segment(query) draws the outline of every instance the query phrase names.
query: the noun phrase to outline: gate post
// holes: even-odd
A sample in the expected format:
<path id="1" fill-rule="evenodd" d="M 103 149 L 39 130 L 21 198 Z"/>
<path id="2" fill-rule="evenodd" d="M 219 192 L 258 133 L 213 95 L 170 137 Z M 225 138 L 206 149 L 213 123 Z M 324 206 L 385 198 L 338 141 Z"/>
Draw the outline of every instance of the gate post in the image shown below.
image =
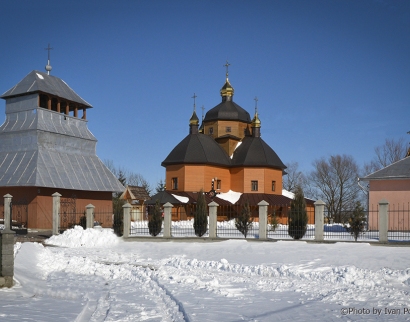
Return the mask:
<path id="1" fill-rule="evenodd" d="M 7 287 L 9 288 L 13 286 L 14 266 L 14 240 L 15 232 L 11 230 L 6 228 L 5 230 L 0 231 L 0 287 Z"/>
<path id="2" fill-rule="evenodd" d="M 12 200 L 12 196 L 10 194 L 6 194 L 5 196 L 4 194 L 4 222 L 5 230 L 11 230 L 12 226 L 11 209 L 10 210 Z"/>
<path id="3" fill-rule="evenodd" d="M 314 203 L 315 209 L 315 241 L 323 241 L 324 239 L 324 210 L 325 204 L 322 200 L 318 200 Z"/>
<path id="4" fill-rule="evenodd" d="M 217 238 L 217 207 L 220 205 L 213 201 L 212 202 L 208 204 L 209 208 L 209 238 Z"/>
<path id="5" fill-rule="evenodd" d="M 60 198 L 62 195 L 57 192 L 56 192 L 52 195 L 53 199 L 53 229 L 52 234 L 54 235 L 58 235 L 59 233 L 59 224 L 60 220 L 59 216 L 60 210 Z"/>
<path id="6" fill-rule="evenodd" d="M 131 224 L 131 218 L 130 214 L 132 206 L 128 202 L 122 206 L 123 210 L 123 238 L 128 238 L 130 234 Z"/>
<path id="7" fill-rule="evenodd" d="M 88 204 L 86 207 L 86 228 L 93 228 L 94 226 L 94 212 L 95 206 L 91 205 L 93 204 Z"/>
<path id="8" fill-rule="evenodd" d="M 267 239 L 267 206 L 270 204 L 263 200 L 262 201 L 258 203 L 259 209 L 259 239 Z"/>
<path id="9" fill-rule="evenodd" d="M 172 215 L 171 211 L 173 206 L 171 203 L 168 202 L 163 205 L 164 211 L 164 225 L 163 238 L 171 238 L 172 236 L 171 225 L 172 219 Z"/>
<path id="10" fill-rule="evenodd" d="M 388 209 L 389 203 L 386 199 L 382 199 L 379 203 L 379 242 L 382 243 L 388 243 Z"/>

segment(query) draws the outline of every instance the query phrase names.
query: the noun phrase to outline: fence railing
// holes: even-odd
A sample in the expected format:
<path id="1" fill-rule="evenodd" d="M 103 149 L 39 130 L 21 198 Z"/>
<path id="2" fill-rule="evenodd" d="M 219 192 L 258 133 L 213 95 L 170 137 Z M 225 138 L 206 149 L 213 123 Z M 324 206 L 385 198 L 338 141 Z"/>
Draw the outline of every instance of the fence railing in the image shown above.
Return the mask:
<path id="1" fill-rule="evenodd" d="M 355 240 L 349 225 L 348 218 L 353 215 L 351 210 L 338 213 L 339 218 L 343 218 L 344 223 L 331 222 L 325 204 L 318 199 L 312 208 L 307 207 L 305 212 L 298 214 L 291 211 L 289 205 L 269 205 L 263 201 L 257 205 L 250 208 L 250 221 L 246 229 L 237 225 L 240 215 L 243 210 L 241 206 L 228 206 L 220 207 L 212 201 L 208 206 L 209 212 L 207 230 L 203 237 L 216 238 L 245 238 L 268 239 L 300 239 L 320 241 L 329 240 Z M 132 236 L 150 236 L 149 225 L 150 215 L 141 216 L 143 220 L 131 220 L 130 211 L 131 205 L 127 203 L 122 208 L 122 213 L 115 214 L 112 208 L 102 209 L 97 209 L 92 205 L 88 205 L 83 209 L 69 208 L 70 201 L 60 199 L 61 195 L 56 192 L 53 196 L 53 234 L 58 234 L 61 229 L 67 229 L 78 224 L 90 228 L 99 225 L 103 227 L 114 227 L 117 221 L 121 226 L 117 233 L 126 238 Z M 410 242 L 410 203 L 398 206 L 394 205 L 390 206 L 386 200 L 382 200 L 377 206 L 372 207 L 364 213 L 364 227 L 357 236 L 358 240 L 365 241 L 394 242 L 401 241 Z M 184 215 L 184 220 L 172 220 L 181 218 L 181 209 L 177 209 L 167 202 L 164 207 L 161 231 L 157 236 L 169 238 L 174 237 L 195 237 L 193 213 L 195 212 L 195 207 L 191 205 Z M 4 198 L 4 203 L 0 203 L 0 218 L 5 229 L 12 224 L 11 218 L 13 211 L 12 196 L 6 194 Z M 302 217 L 307 219 L 308 225 L 299 226 L 297 221 Z M 25 212 L 27 205 L 15 203 L 15 206 L 21 206 Z M 116 215 L 119 220 L 115 220 Z"/>

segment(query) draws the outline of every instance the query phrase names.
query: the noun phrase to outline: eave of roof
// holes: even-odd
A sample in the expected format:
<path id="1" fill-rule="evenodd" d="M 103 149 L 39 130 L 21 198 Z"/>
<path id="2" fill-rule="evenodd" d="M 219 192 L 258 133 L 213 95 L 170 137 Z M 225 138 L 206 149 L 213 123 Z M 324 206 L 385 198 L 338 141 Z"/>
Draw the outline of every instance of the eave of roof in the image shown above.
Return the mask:
<path id="1" fill-rule="evenodd" d="M 61 79 L 57 77 L 38 71 L 34 70 L 27 75 L 18 83 L 10 89 L 3 94 L 0 98 L 6 99 L 8 98 L 25 95 L 32 93 L 44 93 L 53 95 L 57 97 L 83 105 L 86 108 L 92 108 L 91 104 L 83 99 Z"/>

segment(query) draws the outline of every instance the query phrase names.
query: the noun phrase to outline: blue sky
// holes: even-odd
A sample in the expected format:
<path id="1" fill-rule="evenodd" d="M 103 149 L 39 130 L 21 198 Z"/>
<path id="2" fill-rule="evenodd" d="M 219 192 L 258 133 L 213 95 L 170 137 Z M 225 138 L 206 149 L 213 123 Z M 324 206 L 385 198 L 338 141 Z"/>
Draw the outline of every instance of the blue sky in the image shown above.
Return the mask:
<path id="1" fill-rule="evenodd" d="M 257 95 L 262 137 L 276 152 L 284 163 L 298 161 L 300 170 L 310 172 L 315 159 L 336 154 L 352 155 L 360 166 L 374 158 L 374 148 L 387 139 L 410 138 L 406 133 L 410 130 L 410 0 L 373 1 L 369 0 L 287 1 L 60 1 L 18 1 L 5 0 L 0 3 L 0 35 L 2 44 L 0 54 L 0 93 L 5 92 L 33 70 L 43 71 L 47 61 L 46 45 L 51 44 L 52 75 L 61 78 L 94 107 L 87 114 L 89 128 L 98 139 L 97 154 L 102 160 L 110 159 L 118 166 L 143 175 L 153 186 L 165 176 L 165 169 L 160 165 L 174 146 L 188 134 L 188 123 L 193 107 L 192 95 L 196 93 L 197 113 L 201 115 L 201 106 L 205 106 L 205 112 L 221 102 L 219 91 L 225 80 L 225 60 L 230 62 L 229 79 L 235 90 L 234 101 L 253 115 Z M 0 104 L 0 114 L 4 114 L 5 103 Z"/>

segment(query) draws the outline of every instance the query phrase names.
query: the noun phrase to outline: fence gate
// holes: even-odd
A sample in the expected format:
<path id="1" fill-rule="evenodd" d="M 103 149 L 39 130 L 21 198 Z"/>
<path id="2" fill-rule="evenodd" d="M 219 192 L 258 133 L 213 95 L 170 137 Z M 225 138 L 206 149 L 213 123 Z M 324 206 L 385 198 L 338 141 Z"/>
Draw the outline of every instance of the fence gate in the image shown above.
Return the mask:
<path id="1" fill-rule="evenodd" d="M 70 198 L 60 198 L 60 210 L 59 217 L 60 215 L 59 226 L 59 230 L 65 230 L 70 228 L 77 223 L 78 223 L 77 217 L 76 206 L 76 199 L 77 198 L 74 197 Z"/>
<path id="2" fill-rule="evenodd" d="M 13 231 L 14 231 L 18 234 L 27 234 L 28 211 L 28 201 L 25 199 L 22 199 L 18 200 L 12 200 L 11 204 L 10 205 L 10 216 L 12 221 L 11 226 Z"/>

